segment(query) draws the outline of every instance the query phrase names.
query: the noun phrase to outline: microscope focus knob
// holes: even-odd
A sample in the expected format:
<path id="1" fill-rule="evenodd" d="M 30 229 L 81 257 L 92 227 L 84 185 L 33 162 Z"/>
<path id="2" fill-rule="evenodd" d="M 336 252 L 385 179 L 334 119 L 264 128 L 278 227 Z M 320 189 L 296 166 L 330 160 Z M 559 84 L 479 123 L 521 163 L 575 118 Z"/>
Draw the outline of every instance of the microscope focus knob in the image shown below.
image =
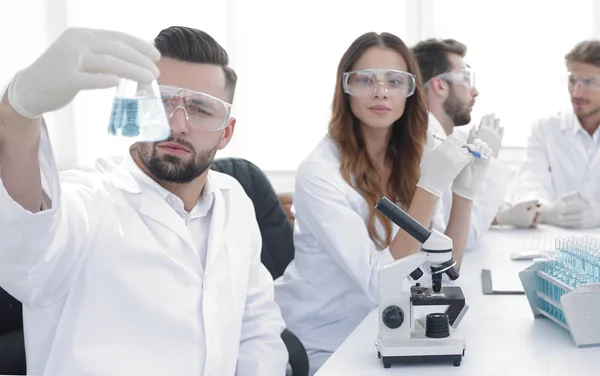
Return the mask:
<path id="1" fill-rule="evenodd" d="M 397 306 L 388 306 L 383 310 L 382 317 L 383 322 L 387 327 L 391 329 L 395 329 L 399 328 L 402 324 L 404 320 L 404 314 L 401 308 Z"/>

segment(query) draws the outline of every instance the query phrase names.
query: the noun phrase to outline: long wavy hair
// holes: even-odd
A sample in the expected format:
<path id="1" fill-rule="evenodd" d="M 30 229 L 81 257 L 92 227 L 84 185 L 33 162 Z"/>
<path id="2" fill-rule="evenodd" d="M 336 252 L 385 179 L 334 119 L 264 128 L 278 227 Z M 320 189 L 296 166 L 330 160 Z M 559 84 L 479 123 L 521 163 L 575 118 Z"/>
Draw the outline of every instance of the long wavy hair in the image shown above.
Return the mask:
<path id="1" fill-rule="evenodd" d="M 425 143 L 428 121 L 428 112 L 418 66 L 411 52 L 400 38 L 392 34 L 371 32 L 362 35 L 352 43 L 341 59 L 338 67 L 335 91 L 332 108 L 332 117 L 329 124 L 329 135 L 336 143 L 340 152 L 341 160 L 340 172 L 345 181 L 358 191 L 367 202 L 369 209 L 367 227 L 369 236 L 379 249 L 387 247 L 391 243 L 392 223 L 375 209 L 376 204 L 386 191 L 381 185 L 379 175 L 373 162 L 367 152 L 359 120 L 350 109 L 349 96 L 343 90 L 343 73 L 350 71 L 358 59 L 371 47 L 382 47 L 395 51 L 403 57 L 407 64 L 408 72 L 415 76 L 416 86 L 414 94 L 407 98 L 403 114 L 391 127 L 391 133 L 386 153 L 386 162 L 391 164 L 392 168 L 387 188 L 391 200 L 406 208 L 409 206 L 415 192 L 420 173 L 420 161 Z M 376 230 L 376 220 L 381 222 L 385 230 L 385 237 L 380 236 Z"/>

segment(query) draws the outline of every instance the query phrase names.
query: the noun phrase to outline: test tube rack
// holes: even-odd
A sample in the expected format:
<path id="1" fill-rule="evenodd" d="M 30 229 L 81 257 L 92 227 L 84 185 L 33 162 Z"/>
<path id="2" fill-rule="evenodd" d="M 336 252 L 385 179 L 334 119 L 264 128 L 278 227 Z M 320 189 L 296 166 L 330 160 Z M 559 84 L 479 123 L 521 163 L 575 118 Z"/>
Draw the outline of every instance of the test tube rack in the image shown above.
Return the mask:
<path id="1" fill-rule="evenodd" d="M 520 272 L 519 276 L 531 309 L 535 318 L 546 318 L 568 331 L 577 347 L 600 346 L 600 284 L 583 284 L 573 288 L 563 283 L 556 278 L 542 270 L 541 263 L 535 261 L 532 265 Z M 554 290 L 555 294 L 547 293 Z"/>

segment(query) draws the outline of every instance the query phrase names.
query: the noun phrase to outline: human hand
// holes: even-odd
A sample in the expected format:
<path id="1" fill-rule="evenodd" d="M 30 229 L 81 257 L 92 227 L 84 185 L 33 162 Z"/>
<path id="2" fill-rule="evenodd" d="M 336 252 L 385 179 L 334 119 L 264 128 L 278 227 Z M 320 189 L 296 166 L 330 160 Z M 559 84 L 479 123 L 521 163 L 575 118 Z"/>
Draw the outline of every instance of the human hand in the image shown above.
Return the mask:
<path id="1" fill-rule="evenodd" d="M 417 186 L 425 190 L 438 197 L 442 197 L 443 191 L 450 187 L 457 175 L 472 161 L 473 157 L 465 147 L 466 145 L 465 141 L 455 136 L 450 135 L 438 147 L 426 147 L 421 158 L 421 162 L 420 177 Z"/>
<path id="2" fill-rule="evenodd" d="M 70 28 L 65 31 L 33 64 L 17 73 L 8 88 L 9 102 L 14 109 L 23 116 L 33 119 L 39 117 L 45 113 L 57 110 L 65 106 L 82 90 L 109 88 L 117 85 L 120 77 L 148 84 L 158 77 L 159 71 L 155 64 L 160 57 L 158 50 L 150 43 L 121 32 L 80 28 Z"/>
<path id="3" fill-rule="evenodd" d="M 600 205 L 594 200 L 578 191 L 574 191 L 561 197 L 551 204 L 545 204 L 540 207 L 540 222 L 568 228 L 585 228 L 594 227 L 600 225 Z"/>
<path id="4" fill-rule="evenodd" d="M 479 128 L 474 127 L 470 130 L 467 142 L 471 143 L 478 138 L 485 142 L 492 151 L 491 155 L 497 158 L 502 145 L 503 136 L 504 132 L 504 128 L 500 126 L 500 119 L 496 118 L 494 114 L 489 114 L 482 117 Z"/>
<path id="5" fill-rule="evenodd" d="M 538 211 L 537 207 L 538 203 L 537 199 L 529 201 L 521 202 L 500 210 L 496 216 L 496 220 L 499 225 L 509 225 L 520 228 L 525 228 L 534 227 L 538 224 L 536 222 Z"/>
<path id="6" fill-rule="evenodd" d="M 479 139 L 475 139 L 473 143 L 466 146 L 471 150 L 475 151 L 488 158 L 480 158 L 474 157 L 470 163 L 458 174 L 452 185 L 452 191 L 456 194 L 469 200 L 473 200 L 485 176 L 485 173 L 489 164 L 489 158 L 491 151 L 485 142 Z"/>

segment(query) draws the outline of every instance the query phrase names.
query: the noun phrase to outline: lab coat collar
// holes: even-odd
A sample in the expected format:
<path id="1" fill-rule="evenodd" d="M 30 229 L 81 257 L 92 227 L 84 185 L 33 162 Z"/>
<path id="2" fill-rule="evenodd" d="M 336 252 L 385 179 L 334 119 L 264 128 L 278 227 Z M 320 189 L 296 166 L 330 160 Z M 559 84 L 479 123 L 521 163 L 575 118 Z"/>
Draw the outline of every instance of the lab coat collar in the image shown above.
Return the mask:
<path id="1" fill-rule="evenodd" d="M 99 172 L 105 174 L 106 178 L 118 189 L 126 191 L 130 193 L 137 194 L 142 192 L 142 185 L 140 181 L 147 179 L 152 182 L 157 186 L 164 189 L 139 169 L 129 154 L 120 161 L 114 158 L 103 158 L 96 161 L 95 169 Z M 213 193 L 218 190 L 227 190 L 232 188 L 230 179 L 224 178 L 220 173 L 210 170 L 207 176 L 207 186 L 209 186 L 208 192 Z M 136 170 L 141 172 L 140 176 L 135 176 L 131 172 Z M 202 196 L 204 198 L 204 191 Z"/>
<path id="2" fill-rule="evenodd" d="M 101 158 L 96 161 L 95 170 L 104 175 L 105 177 L 115 188 L 126 191 L 130 193 L 137 194 L 142 192 L 141 186 L 131 173 L 123 166 L 123 161 L 120 162 L 113 158 Z"/>
<path id="3" fill-rule="evenodd" d="M 564 111 L 561 115 L 560 127 L 562 131 L 575 136 L 586 137 L 590 137 L 588 133 L 583 127 L 578 118 L 572 110 Z M 599 126 L 591 137 L 595 141 L 600 137 L 600 128 Z M 587 151 L 583 154 L 587 155 Z"/>
<path id="4" fill-rule="evenodd" d="M 130 202 L 139 209 L 139 213 L 161 224 L 178 235 L 190 248 L 194 249 L 194 244 L 184 222 L 167 199 L 170 193 L 155 182 L 141 170 L 130 156 L 125 158 L 119 163 L 109 159 L 105 159 L 97 161 L 97 168 L 106 173 L 106 179 L 116 188 L 138 197 Z M 231 182 L 232 178 L 223 174 L 211 170 L 207 175 L 207 180 L 201 197 L 208 200 L 200 200 L 198 205 L 190 212 L 190 217 L 204 216 L 212 209 L 208 249 L 218 249 L 221 241 L 221 237 L 217 234 L 224 225 L 225 210 L 223 206 L 223 192 L 233 187 Z M 211 264 L 211 252 L 207 252 L 206 268 Z"/>
<path id="5" fill-rule="evenodd" d="M 561 130 L 566 131 L 564 132 L 569 132 L 574 135 L 578 134 L 581 131 L 585 131 L 583 127 L 578 118 L 572 110 L 567 110 L 562 113 L 561 116 L 560 126 Z"/>
<path id="6" fill-rule="evenodd" d="M 126 170 L 136 179 L 138 183 L 153 190 L 162 198 L 175 208 L 177 207 L 183 210 L 183 203 L 181 199 L 159 184 L 155 181 L 143 171 L 142 171 L 129 154 L 123 158 L 122 166 Z M 214 200 L 214 192 L 212 184 L 208 176 L 198 201 L 194 208 L 189 213 L 191 219 L 205 216 L 210 209 Z"/>
<path id="7" fill-rule="evenodd" d="M 447 135 L 442 125 L 432 112 L 428 111 L 428 128 L 432 134 L 437 134 L 435 135 L 439 137 L 444 139 L 448 136 Z"/>

